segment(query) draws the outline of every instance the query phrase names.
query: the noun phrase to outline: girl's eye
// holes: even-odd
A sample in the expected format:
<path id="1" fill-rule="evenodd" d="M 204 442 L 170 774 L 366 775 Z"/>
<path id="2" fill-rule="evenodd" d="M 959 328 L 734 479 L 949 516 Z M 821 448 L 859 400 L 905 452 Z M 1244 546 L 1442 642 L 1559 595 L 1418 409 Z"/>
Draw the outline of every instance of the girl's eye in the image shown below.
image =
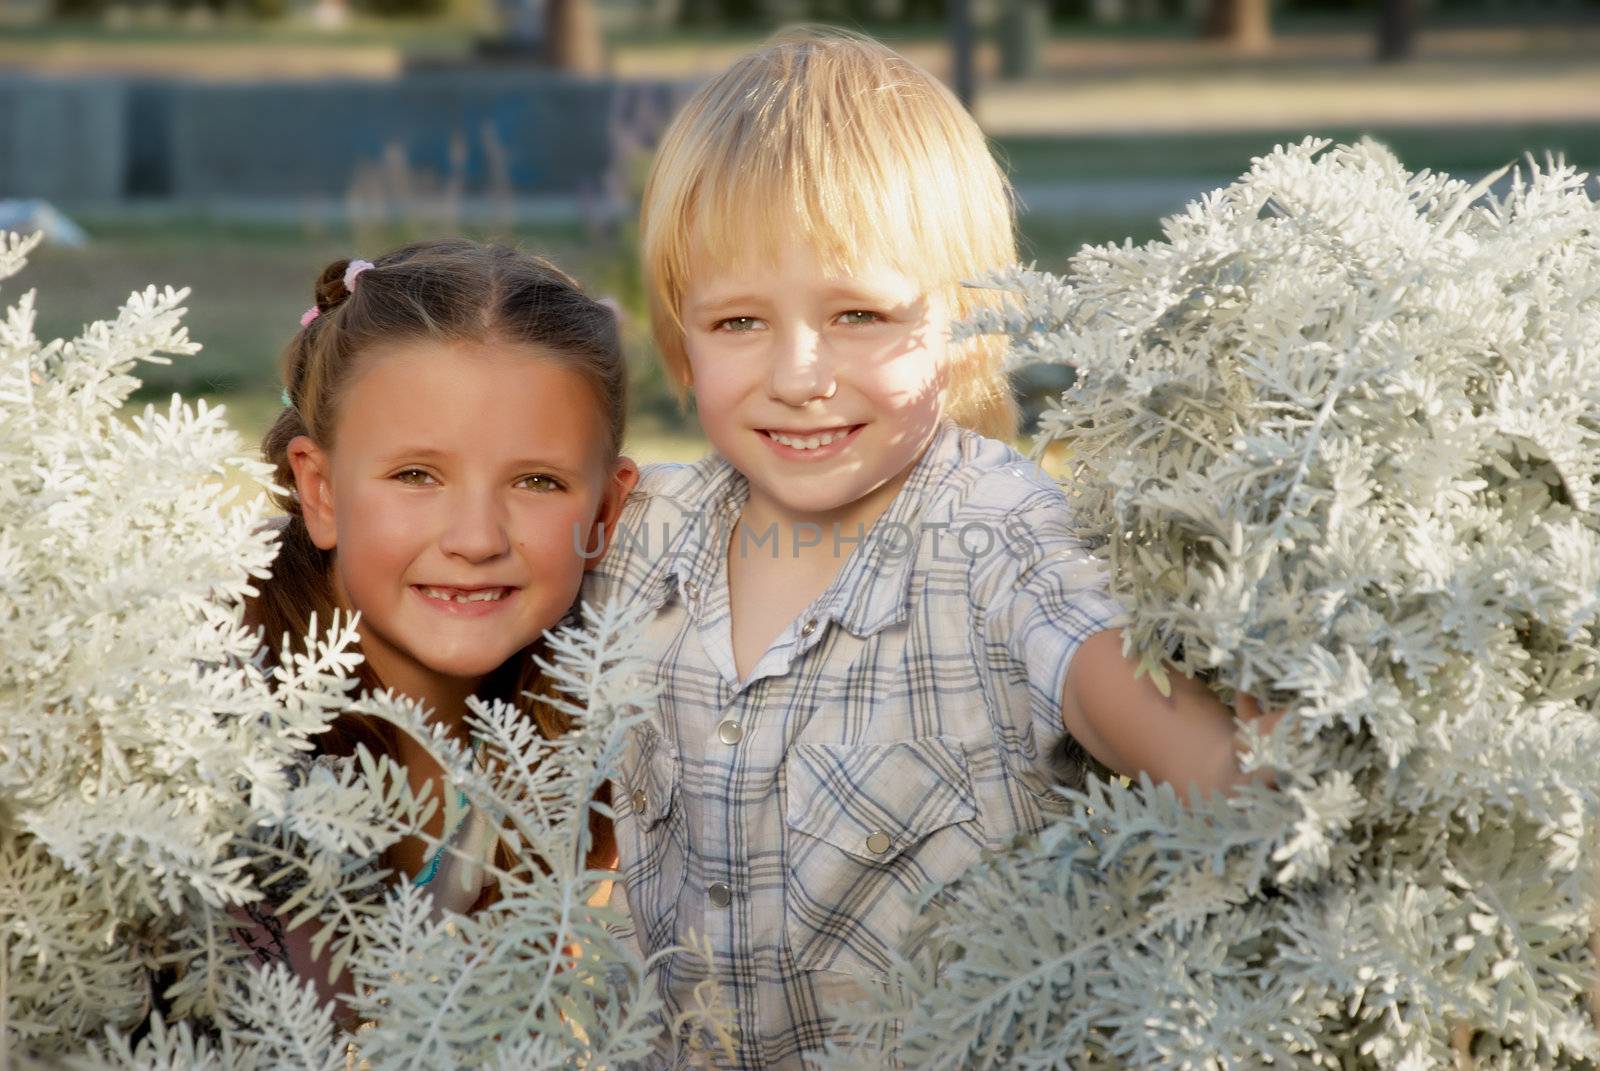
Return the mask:
<path id="1" fill-rule="evenodd" d="M 408 486 L 424 486 L 433 482 L 433 476 L 424 470 L 416 468 L 407 468 L 395 473 L 392 478 Z"/>
<path id="2" fill-rule="evenodd" d="M 847 325 L 853 325 L 868 324 L 882 321 L 884 318 L 878 313 L 866 310 L 849 310 L 839 315 L 840 322 Z"/>
<path id="3" fill-rule="evenodd" d="M 740 333 L 755 330 L 761 322 L 757 318 L 744 316 L 722 319 L 713 325 L 713 330 Z"/>
<path id="4" fill-rule="evenodd" d="M 531 490 L 542 492 L 560 491 L 564 489 L 564 485 L 552 476 L 541 474 L 534 474 L 523 477 L 518 481 L 519 485 Z"/>

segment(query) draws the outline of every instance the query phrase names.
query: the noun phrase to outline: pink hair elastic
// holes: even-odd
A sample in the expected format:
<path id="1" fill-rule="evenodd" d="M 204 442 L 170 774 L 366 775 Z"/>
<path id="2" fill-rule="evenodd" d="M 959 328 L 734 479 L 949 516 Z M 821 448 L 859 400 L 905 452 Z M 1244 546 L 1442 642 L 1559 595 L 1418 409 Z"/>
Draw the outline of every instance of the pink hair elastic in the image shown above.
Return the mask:
<path id="1" fill-rule="evenodd" d="M 344 285 L 347 292 L 353 292 L 357 279 L 361 273 L 374 267 L 373 262 L 360 259 L 349 261 L 343 279 Z M 306 327 L 320 315 L 320 308 L 314 303 L 302 313 L 299 322 L 302 328 Z"/>
<path id="2" fill-rule="evenodd" d="M 376 266 L 371 262 L 366 260 L 357 259 L 350 262 L 346 269 L 343 280 L 346 290 L 353 292 L 358 276 L 365 271 L 371 269 Z"/>

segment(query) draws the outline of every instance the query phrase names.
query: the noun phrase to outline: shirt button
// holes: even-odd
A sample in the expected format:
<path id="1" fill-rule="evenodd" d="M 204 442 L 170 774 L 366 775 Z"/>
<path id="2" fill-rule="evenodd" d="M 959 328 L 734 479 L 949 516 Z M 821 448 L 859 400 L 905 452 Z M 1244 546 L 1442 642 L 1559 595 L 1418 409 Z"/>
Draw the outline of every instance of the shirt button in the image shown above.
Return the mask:
<path id="1" fill-rule="evenodd" d="M 647 808 L 648 798 L 644 791 L 641 789 L 633 792 L 631 798 L 631 802 L 635 813 L 639 814 L 643 814 Z"/>
<path id="2" fill-rule="evenodd" d="M 698 591 L 697 585 L 692 581 L 685 581 L 683 586 L 686 596 L 691 599 L 696 598 Z"/>
<path id="3" fill-rule="evenodd" d="M 814 617 L 805 622 L 800 631 L 801 637 L 808 637 L 813 634 L 818 626 L 818 620 Z"/>
<path id="4" fill-rule="evenodd" d="M 870 833 L 866 839 L 866 848 L 873 854 L 884 854 L 891 847 L 891 837 L 885 832 L 881 830 Z"/>
<path id="5" fill-rule="evenodd" d="M 717 731 L 718 739 L 723 743 L 730 746 L 738 744 L 742 739 L 744 730 L 741 725 L 732 720 L 725 720 L 718 724 Z"/>
<path id="6" fill-rule="evenodd" d="M 728 907 L 732 900 L 732 889 L 727 883 L 717 882 L 708 887 L 708 897 L 711 904 L 716 907 L 723 908 Z"/>

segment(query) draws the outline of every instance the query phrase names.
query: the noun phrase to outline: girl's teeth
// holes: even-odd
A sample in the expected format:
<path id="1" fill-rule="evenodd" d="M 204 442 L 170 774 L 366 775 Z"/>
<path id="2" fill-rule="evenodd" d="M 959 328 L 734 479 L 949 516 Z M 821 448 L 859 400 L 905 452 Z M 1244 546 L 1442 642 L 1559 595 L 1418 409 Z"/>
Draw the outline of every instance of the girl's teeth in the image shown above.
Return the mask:
<path id="1" fill-rule="evenodd" d="M 794 449 L 807 450 L 815 449 L 821 446 L 827 445 L 843 437 L 848 433 L 848 429 L 837 429 L 819 434 L 803 437 L 797 437 L 775 432 L 769 432 L 770 436 L 779 443 Z"/>
<path id="2" fill-rule="evenodd" d="M 430 597 L 444 601 L 453 601 L 459 603 L 465 603 L 487 601 L 497 601 L 505 596 L 506 589 L 502 588 L 481 590 L 472 592 L 456 592 L 444 589 L 429 587 L 423 587 L 423 592 Z"/>

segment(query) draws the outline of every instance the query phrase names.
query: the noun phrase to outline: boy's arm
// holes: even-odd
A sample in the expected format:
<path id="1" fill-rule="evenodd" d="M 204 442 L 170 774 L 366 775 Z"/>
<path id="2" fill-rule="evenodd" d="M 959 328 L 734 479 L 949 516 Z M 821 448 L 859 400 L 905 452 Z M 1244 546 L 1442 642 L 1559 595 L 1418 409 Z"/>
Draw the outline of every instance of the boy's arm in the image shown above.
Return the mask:
<path id="1" fill-rule="evenodd" d="M 1128 777 L 1146 773 L 1153 781 L 1171 783 L 1184 801 L 1219 792 L 1225 793 L 1250 780 L 1271 781 L 1267 770 L 1248 775 L 1240 771 L 1235 716 L 1202 684 L 1173 670 L 1168 674 L 1171 696 L 1163 696 L 1148 675 L 1135 678 L 1136 661 L 1123 655 L 1121 629 L 1107 629 L 1085 639 L 1071 659 L 1063 689 L 1061 704 L 1065 727 L 1099 762 Z M 1244 695 L 1237 704 L 1239 717 L 1259 720 L 1260 729 L 1268 732 L 1282 713 L 1263 714 L 1253 699 Z"/>

